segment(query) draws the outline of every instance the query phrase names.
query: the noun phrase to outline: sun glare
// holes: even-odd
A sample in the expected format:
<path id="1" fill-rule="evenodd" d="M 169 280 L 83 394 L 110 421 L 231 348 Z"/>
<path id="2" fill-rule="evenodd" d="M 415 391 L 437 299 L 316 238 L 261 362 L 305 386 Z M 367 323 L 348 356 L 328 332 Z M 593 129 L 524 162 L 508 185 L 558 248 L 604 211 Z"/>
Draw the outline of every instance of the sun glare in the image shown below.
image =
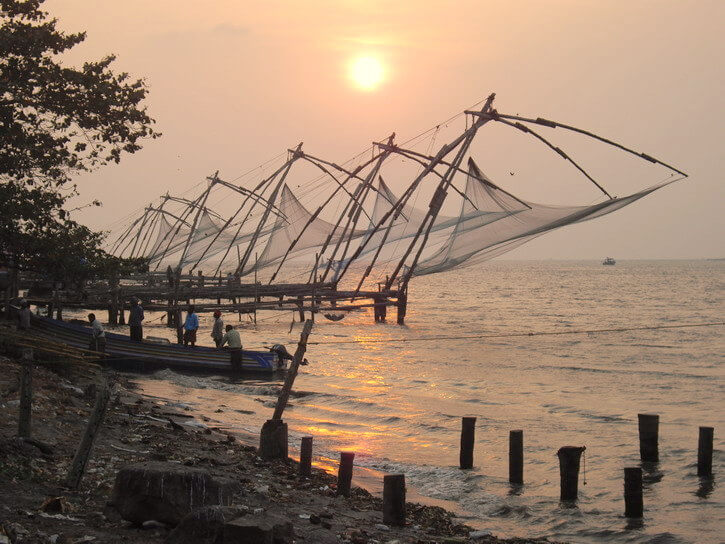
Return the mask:
<path id="1" fill-rule="evenodd" d="M 382 81 L 384 76 L 384 70 L 382 65 L 378 59 L 368 56 L 355 58 L 350 65 L 350 76 L 352 80 L 357 86 L 363 90 L 370 91 L 378 87 Z"/>

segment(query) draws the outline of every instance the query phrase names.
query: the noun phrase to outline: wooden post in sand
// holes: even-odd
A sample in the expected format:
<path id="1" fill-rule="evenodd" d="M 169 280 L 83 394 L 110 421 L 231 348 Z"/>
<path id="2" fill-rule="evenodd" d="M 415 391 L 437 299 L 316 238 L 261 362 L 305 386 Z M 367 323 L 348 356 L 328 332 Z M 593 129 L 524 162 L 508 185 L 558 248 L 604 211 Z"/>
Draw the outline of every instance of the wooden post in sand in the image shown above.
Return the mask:
<path id="1" fill-rule="evenodd" d="M 625 510 L 625 516 L 629 518 L 643 518 L 643 502 L 642 479 L 642 467 L 629 467 L 624 469 L 624 488 Z"/>
<path id="2" fill-rule="evenodd" d="M 288 370 L 285 382 L 280 392 L 272 419 L 268 420 L 263 424 L 260 434 L 260 440 L 259 455 L 264 459 L 274 459 L 279 458 L 286 459 L 288 455 L 288 439 L 287 424 L 282 421 L 283 412 L 286 407 L 294 381 L 306 350 L 307 340 L 314 323 L 310 320 L 305 322 L 305 324 L 292 362 Z"/>
<path id="3" fill-rule="evenodd" d="M 405 478 L 404 474 L 393 474 L 384 476 L 383 503 L 383 523 L 388 525 L 399 526 L 404 526 L 406 517 L 405 498 Z"/>
<path id="4" fill-rule="evenodd" d="M 18 427 L 18 436 L 22 438 L 31 438 L 32 400 L 32 368 L 33 352 L 32 348 L 25 348 L 22 353 L 22 359 L 20 377 L 20 397 Z"/>
<path id="5" fill-rule="evenodd" d="M 557 453 L 560 464 L 560 501 L 573 501 L 577 500 L 578 494 L 578 480 L 580 465 L 580 459 L 583 451 L 587 448 L 583 447 L 566 446 L 559 449 Z"/>
<path id="6" fill-rule="evenodd" d="M 475 438 L 475 429 L 476 417 L 462 417 L 462 425 L 460 445 L 460 469 L 471 469 L 473 466 L 473 453 Z"/>
<path id="7" fill-rule="evenodd" d="M 73 460 L 65 481 L 65 486 L 71 489 L 77 489 L 80 483 L 96 437 L 104 418 L 110 397 L 110 391 L 107 383 L 104 377 L 102 385 L 98 389 L 94 408 L 77 451 Z"/>
<path id="8" fill-rule="evenodd" d="M 57 289 L 53 291 L 53 300 L 56 316 L 56 320 L 62 321 L 63 317 L 63 312 L 59 289 L 58 291 Z"/>
<path id="9" fill-rule="evenodd" d="M 708 477 L 712 476 L 712 463 L 713 449 L 714 427 L 703 427 L 699 427 L 698 452 L 697 470 L 698 476 L 704 477 Z"/>
<path id="10" fill-rule="evenodd" d="M 520 485 L 523 484 L 523 430 L 511 430 L 509 436 L 509 483 Z"/>
<path id="11" fill-rule="evenodd" d="M 300 459 L 299 470 L 299 475 L 303 477 L 310 477 L 311 473 L 311 465 L 313 446 L 313 436 L 306 436 L 301 439 Z"/>
<path id="12" fill-rule="evenodd" d="M 650 414 L 638 414 L 639 437 L 640 447 L 640 456 L 642 462 L 659 462 L 658 447 L 658 436 L 659 416 Z"/>
<path id="13" fill-rule="evenodd" d="M 354 452 L 341 452 L 340 457 L 340 461 L 338 473 L 337 494 L 339 496 L 350 497 L 351 482 L 353 470 Z"/>

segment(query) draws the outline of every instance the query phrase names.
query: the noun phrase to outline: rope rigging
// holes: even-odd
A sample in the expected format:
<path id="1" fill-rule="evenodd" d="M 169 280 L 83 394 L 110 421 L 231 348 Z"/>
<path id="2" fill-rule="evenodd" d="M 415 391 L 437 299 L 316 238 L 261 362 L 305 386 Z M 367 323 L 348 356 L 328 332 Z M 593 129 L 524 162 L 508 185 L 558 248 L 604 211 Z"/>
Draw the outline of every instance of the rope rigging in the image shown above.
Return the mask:
<path id="1" fill-rule="evenodd" d="M 566 331 L 540 331 L 467 335 L 456 335 L 421 337 L 413 338 L 379 339 L 328 341 L 308 341 L 308 345 L 354 344 L 383 343 L 406 343 L 425 342 L 445 340 L 455 340 L 501 338 L 568 335 L 581 334 L 599 334 L 623 332 L 669 329 L 678 329 L 704 327 L 723 326 L 725 322 L 710 322 L 706 323 L 691 323 L 664 325 L 659 325 L 590 329 L 585 329 Z"/>

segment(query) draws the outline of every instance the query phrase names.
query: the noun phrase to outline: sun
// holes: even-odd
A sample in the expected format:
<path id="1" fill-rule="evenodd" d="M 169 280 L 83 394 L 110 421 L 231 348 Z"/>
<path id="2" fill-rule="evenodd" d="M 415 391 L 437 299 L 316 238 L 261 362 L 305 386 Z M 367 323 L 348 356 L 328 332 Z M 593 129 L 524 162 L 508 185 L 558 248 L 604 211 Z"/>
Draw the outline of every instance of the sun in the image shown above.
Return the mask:
<path id="1" fill-rule="evenodd" d="M 373 57 L 367 56 L 362 56 L 353 60 L 350 65 L 350 77 L 355 84 L 361 89 L 366 91 L 370 91 L 376 89 L 384 78 L 384 70 L 383 66 L 379 60 Z"/>

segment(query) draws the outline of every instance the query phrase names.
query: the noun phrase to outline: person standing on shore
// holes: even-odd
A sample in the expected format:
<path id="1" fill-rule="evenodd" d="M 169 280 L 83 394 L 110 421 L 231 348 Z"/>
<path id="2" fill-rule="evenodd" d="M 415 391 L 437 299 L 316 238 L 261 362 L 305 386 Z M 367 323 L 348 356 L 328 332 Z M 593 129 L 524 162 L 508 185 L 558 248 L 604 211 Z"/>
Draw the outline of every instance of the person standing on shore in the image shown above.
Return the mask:
<path id="1" fill-rule="evenodd" d="M 211 335 L 214 341 L 217 348 L 222 347 L 222 342 L 224 334 L 224 323 L 219 310 L 215 310 L 213 315 L 214 319 L 213 329 Z"/>
<path id="2" fill-rule="evenodd" d="M 226 325 L 226 332 L 222 339 L 221 346 L 228 344 L 230 352 L 230 362 L 234 373 L 240 372 L 242 365 L 242 345 L 240 336 L 238 331 L 236 331 L 232 325 Z"/>
<path id="3" fill-rule="evenodd" d="M 199 326 L 199 321 L 194 306 L 189 306 L 184 324 L 184 334 L 183 341 L 184 347 L 191 343 L 191 347 L 195 347 L 197 330 Z"/>
<path id="4" fill-rule="evenodd" d="M 106 348 L 106 343 L 105 332 L 100 322 L 96 318 L 95 314 L 91 313 L 87 315 L 92 328 L 92 336 L 89 348 L 90 350 L 103 353 Z"/>
<path id="5" fill-rule="evenodd" d="M 129 314 L 130 340 L 141 342 L 143 339 L 143 334 L 142 323 L 144 319 L 144 314 L 143 309 L 139 302 L 138 298 L 134 297 L 131 300 L 131 306 Z"/>

